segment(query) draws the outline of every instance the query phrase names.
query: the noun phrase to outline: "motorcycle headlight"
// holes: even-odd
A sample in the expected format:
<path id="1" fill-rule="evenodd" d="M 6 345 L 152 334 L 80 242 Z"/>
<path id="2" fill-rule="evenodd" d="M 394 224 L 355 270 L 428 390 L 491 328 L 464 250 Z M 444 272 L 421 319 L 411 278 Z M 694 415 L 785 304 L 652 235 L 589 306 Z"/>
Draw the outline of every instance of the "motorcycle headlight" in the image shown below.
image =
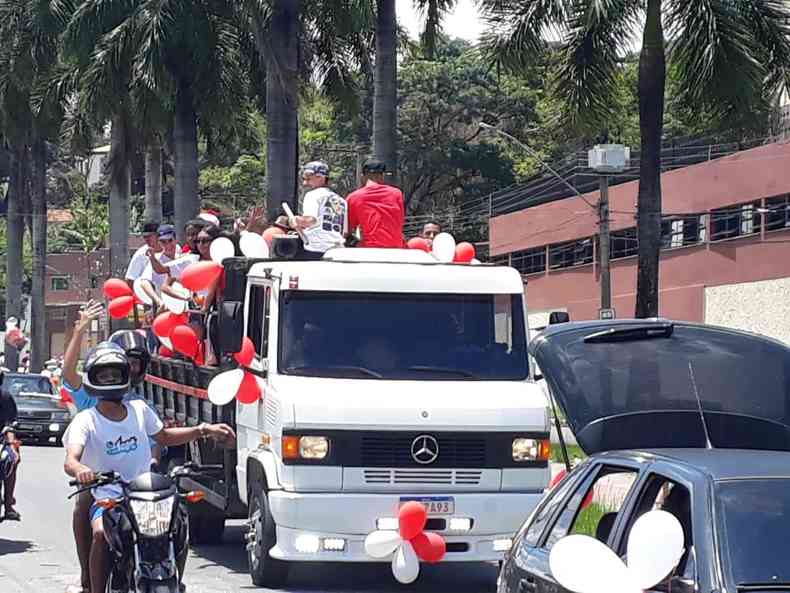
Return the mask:
<path id="1" fill-rule="evenodd" d="M 175 498 L 175 496 L 156 501 L 130 500 L 130 505 L 136 521 L 140 534 L 147 537 L 155 537 L 164 535 L 169 531 Z"/>

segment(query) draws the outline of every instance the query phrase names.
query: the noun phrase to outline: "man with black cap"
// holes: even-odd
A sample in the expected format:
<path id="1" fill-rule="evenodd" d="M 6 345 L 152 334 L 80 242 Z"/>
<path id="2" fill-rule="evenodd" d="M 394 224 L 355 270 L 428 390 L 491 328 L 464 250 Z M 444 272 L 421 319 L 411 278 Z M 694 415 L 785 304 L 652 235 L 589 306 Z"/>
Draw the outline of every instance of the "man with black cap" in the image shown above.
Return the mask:
<path id="1" fill-rule="evenodd" d="M 403 236 L 403 228 L 405 217 L 404 197 L 400 190 L 384 183 L 386 165 L 382 161 L 370 160 L 363 165 L 364 186 L 348 196 L 347 200 L 349 212 L 349 229 L 360 228 L 362 237 L 358 247 L 381 248 L 403 248 L 405 244 Z"/>
<path id="2" fill-rule="evenodd" d="M 149 262 L 148 251 L 153 250 L 156 254 L 162 251 L 158 236 L 159 225 L 154 222 L 145 222 L 142 231 L 142 235 L 145 241 L 144 245 L 137 249 L 131 258 L 126 274 L 126 280 L 131 285 L 134 281 L 142 276 Z"/>

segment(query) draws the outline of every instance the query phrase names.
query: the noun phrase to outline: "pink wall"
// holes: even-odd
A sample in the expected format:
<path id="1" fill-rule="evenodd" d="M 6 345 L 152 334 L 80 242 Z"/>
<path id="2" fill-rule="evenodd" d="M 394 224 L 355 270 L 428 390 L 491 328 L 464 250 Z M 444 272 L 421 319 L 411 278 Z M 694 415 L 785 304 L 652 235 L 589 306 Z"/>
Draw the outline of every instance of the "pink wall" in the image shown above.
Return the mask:
<path id="1" fill-rule="evenodd" d="M 790 230 L 767 232 L 764 237 L 756 236 L 676 249 L 662 252 L 660 272 L 660 315 L 669 318 L 693 321 L 704 321 L 704 287 L 790 277 Z M 590 264 L 582 266 L 527 276 L 527 304 L 532 311 L 567 307 L 572 319 L 597 319 L 600 300 L 600 288 L 597 265 Z M 613 304 L 619 317 L 630 317 L 634 315 L 636 284 L 636 256 L 612 262 L 612 286 Z"/>
<path id="2" fill-rule="evenodd" d="M 666 214 L 703 212 L 767 197 L 790 193 L 790 144 L 770 144 L 728 157 L 662 174 L 662 190 L 663 210 Z M 576 197 L 550 203 L 494 218 L 490 221 L 490 247 L 492 256 L 520 250 L 587 237 L 597 233 L 597 213 L 580 199 Z M 611 230 L 635 227 L 635 218 L 638 182 L 634 181 L 610 188 Z M 598 202 L 598 191 L 585 195 L 591 205 Z"/>

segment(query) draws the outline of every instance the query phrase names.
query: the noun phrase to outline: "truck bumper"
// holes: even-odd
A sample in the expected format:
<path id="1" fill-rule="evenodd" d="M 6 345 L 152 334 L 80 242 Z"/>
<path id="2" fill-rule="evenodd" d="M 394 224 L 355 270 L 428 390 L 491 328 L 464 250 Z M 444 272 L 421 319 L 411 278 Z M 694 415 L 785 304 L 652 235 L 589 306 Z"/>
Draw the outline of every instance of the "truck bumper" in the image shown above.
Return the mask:
<path id="1" fill-rule="evenodd" d="M 396 519 L 401 494 L 304 494 L 281 491 L 269 491 L 270 509 L 277 525 L 277 544 L 270 552 L 273 557 L 287 561 L 382 562 L 368 556 L 363 548 L 366 535 L 376 530 L 378 519 Z M 509 547 L 510 541 L 542 497 L 542 492 L 506 493 L 452 494 L 455 508 L 451 516 L 429 516 L 429 519 L 444 519 L 444 529 L 431 529 L 430 525 L 425 529 L 441 534 L 449 545 L 444 561 L 467 562 L 500 561 Z M 450 518 L 471 519 L 471 529 L 463 531 L 450 529 Z M 433 492 L 430 496 L 443 496 Z"/>

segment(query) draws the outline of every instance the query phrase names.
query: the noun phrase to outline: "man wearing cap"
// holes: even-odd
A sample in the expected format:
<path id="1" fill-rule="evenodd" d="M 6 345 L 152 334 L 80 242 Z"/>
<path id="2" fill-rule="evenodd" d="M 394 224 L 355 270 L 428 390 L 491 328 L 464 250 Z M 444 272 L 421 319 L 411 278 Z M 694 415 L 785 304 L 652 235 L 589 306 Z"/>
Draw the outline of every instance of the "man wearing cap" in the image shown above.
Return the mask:
<path id="1" fill-rule="evenodd" d="M 405 244 L 403 236 L 403 228 L 405 217 L 405 210 L 403 194 L 399 189 L 385 184 L 386 164 L 377 160 L 369 160 L 363 166 L 363 177 L 365 185 L 348 196 L 349 224 L 351 229 L 360 228 L 362 237 L 358 247 L 381 248 L 403 248 Z"/>
<path id="2" fill-rule="evenodd" d="M 131 285 L 137 279 L 141 277 L 149 262 L 148 251 L 152 250 L 156 253 L 162 252 L 162 248 L 158 239 L 158 231 L 159 225 L 154 222 L 145 222 L 142 231 L 142 235 L 146 243 L 136 250 L 131 259 L 126 274 L 126 281 Z"/>
<path id="3" fill-rule="evenodd" d="M 162 269 L 164 265 L 178 258 L 181 254 L 176 241 L 175 227 L 168 224 L 159 226 L 158 237 L 162 250 L 159 254 L 152 249 L 147 252 L 148 263 L 142 275 L 142 289 L 152 300 L 158 308 L 162 306 L 161 289 L 168 276 L 167 269 Z"/>
<path id="4" fill-rule="evenodd" d="M 307 257 L 320 259 L 326 251 L 334 247 L 343 246 L 347 232 L 348 222 L 346 201 L 328 187 L 330 171 L 328 165 L 319 161 L 307 163 L 303 168 L 303 186 L 309 189 L 303 198 L 302 216 L 296 217 L 296 222 L 306 241 L 304 247 Z"/>

